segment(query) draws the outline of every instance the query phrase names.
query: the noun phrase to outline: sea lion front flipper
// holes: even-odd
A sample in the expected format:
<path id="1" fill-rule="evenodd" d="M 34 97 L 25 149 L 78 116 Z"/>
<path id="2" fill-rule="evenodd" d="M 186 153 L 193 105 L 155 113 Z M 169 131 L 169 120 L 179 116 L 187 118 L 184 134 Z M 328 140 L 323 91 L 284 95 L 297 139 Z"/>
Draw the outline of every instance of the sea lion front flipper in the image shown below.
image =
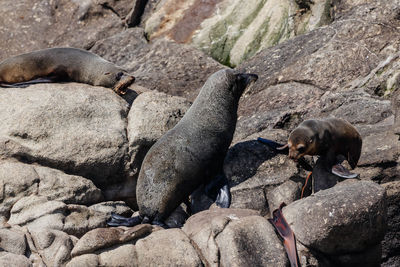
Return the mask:
<path id="1" fill-rule="evenodd" d="M 335 164 L 337 165 L 333 165 L 331 171 L 332 173 L 342 178 L 347 179 L 351 179 L 358 178 L 360 174 L 352 173 L 346 168 L 343 165 L 339 164 Z"/>
<path id="2" fill-rule="evenodd" d="M 258 137 L 257 140 L 259 142 L 267 145 L 273 149 L 278 153 L 289 155 L 289 150 L 287 145 L 284 145 L 271 140 Z M 308 171 L 312 171 L 312 166 L 305 161 L 303 157 L 298 159 L 298 162 L 301 167 Z"/>
<path id="3" fill-rule="evenodd" d="M 280 236 L 283 240 L 283 243 L 289 259 L 291 266 L 292 267 L 296 267 L 300 266 L 297 250 L 296 243 L 295 235 L 286 221 L 282 213 L 282 209 L 285 205 L 285 203 L 282 203 L 279 208 L 273 211 L 273 218 L 268 220 L 274 227 Z"/>
<path id="4" fill-rule="evenodd" d="M 216 205 L 222 208 L 229 208 L 229 207 L 231 203 L 231 196 L 229 183 L 225 175 L 223 174 L 219 174 L 204 187 L 204 190 L 208 197 L 209 197 L 215 201 Z"/>
<path id="5" fill-rule="evenodd" d="M 275 150 L 280 153 L 287 154 L 288 154 L 289 151 L 287 145 L 284 145 L 271 140 L 259 137 L 258 136 L 257 141 L 258 141 L 262 143 L 267 144 L 267 145 Z"/>
<path id="6" fill-rule="evenodd" d="M 139 216 L 128 218 L 122 216 L 114 213 L 111 213 L 111 218 L 107 221 L 107 225 L 110 226 L 114 227 L 119 226 L 127 226 L 129 227 L 137 225 L 141 223 L 142 223 L 143 218 Z"/>
<path id="7" fill-rule="evenodd" d="M 220 188 L 220 189 L 215 202 L 217 206 L 221 207 L 222 208 L 229 208 L 231 203 L 231 197 L 230 188 L 228 184 L 227 184 Z"/>

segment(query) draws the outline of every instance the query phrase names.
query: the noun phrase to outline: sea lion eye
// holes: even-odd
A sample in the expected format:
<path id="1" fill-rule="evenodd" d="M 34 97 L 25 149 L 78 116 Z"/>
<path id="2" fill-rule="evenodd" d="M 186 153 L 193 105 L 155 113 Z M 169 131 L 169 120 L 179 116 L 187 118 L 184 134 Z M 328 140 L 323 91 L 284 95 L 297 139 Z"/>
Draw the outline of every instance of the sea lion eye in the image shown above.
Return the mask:
<path id="1" fill-rule="evenodd" d="M 305 147 L 300 147 L 297 149 L 300 154 L 304 153 L 305 151 Z"/>

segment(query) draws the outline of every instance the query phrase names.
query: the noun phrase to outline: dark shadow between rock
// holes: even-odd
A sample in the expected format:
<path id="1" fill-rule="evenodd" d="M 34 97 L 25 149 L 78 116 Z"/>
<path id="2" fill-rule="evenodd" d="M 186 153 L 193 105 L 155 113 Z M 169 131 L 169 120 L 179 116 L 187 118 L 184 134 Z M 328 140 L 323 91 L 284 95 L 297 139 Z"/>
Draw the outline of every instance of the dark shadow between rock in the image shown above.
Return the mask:
<path id="1" fill-rule="evenodd" d="M 274 150 L 267 146 L 258 142 L 257 140 L 250 140 L 242 142 L 236 144 L 229 149 L 227 155 L 225 159 L 224 167 L 224 171 L 230 183 L 231 187 L 235 186 L 243 182 L 252 177 L 256 174 L 258 169 L 260 165 L 276 156 L 277 154 Z"/>

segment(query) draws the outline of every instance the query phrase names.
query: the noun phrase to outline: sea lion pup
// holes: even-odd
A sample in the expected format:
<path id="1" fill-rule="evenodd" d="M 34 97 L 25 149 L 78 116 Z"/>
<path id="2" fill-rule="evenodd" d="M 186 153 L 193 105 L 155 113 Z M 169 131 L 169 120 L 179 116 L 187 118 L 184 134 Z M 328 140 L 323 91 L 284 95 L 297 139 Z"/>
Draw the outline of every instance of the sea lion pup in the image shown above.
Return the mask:
<path id="1" fill-rule="evenodd" d="M 188 199 L 189 195 L 202 184 L 206 183 L 222 172 L 223 161 L 233 137 L 237 119 L 237 111 L 239 99 L 246 88 L 257 80 L 257 75 L 251 74 L 236 74 L 233 70 L 225 69 L 217 72 L 209 77 L 192 105 L 178 124 L 159 139 L 151 148 L 146 155 L 140 170 L 137 183 L 136 193 L 140 216 L 127 219 L 114 214 L 108 224 L 112 226 L 124 225 L 131 226 L 143 222 L 148 222 L 164 226 L 163 221 L 183 202 Z"/>
<path id="2" fill-rule="evenodd" d="M 345 158 L 353 170 L 356 166 L 361 155 L 362 139 L 355 127 L 345 120 L 336 118 L 327 118 L 321 120 L 313 119 L 307 120 L 302 123 L 290 133 L 287 144 L 277 149 L 289 149 L 289 158 L 297 161 L 305 155 L 316 155 L 323 156 L 327 169 L 332 171 L 332 173 L 343 178 L 354 178 L 358 176 L 357 174 L 352 174 L 340 164 Z"/>
<path id="3" fill-rule="evenodd" d="M 97 55 L 85 50 L 74 48 L 49 48 L 47 49 L 39 50 L 15 56 L 0 62 L 0 86 L 7 87 L 21 87 L 33 83 L 55 81 L 70 81 L 111 88 L 117 93 L 121 95 L 126 93 L 126 89 L 134 82 L 135 78 L 121 68 Z"/>

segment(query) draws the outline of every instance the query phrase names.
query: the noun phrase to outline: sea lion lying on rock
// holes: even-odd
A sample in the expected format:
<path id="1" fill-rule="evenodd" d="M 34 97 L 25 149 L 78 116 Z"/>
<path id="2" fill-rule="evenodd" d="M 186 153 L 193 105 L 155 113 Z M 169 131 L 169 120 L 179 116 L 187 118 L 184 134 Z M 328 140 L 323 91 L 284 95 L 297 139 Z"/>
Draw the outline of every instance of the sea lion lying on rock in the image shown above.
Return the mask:
<path id="1" fill-rule="evenodd" d="M 19 55 L 12 57 L 0 62 L 0 86 L 7 87 L 22 87 L 32 83 L 60 81 L 66 81 L 84 83 L 96 86 L 101 86 L 111 88 L 118 94 L 125 94 L 127 87 L 134 82 L 135 78 L 121 68 L 97 55 L 85 50 L 74 48 L 49 48 Z"/>
<path id="2" fill-rule="evenodd" d="M 140 216 L 127 219 L 114 214 L 108 224 L 112 226 L 124 225 L 131 226 L 143 222 L 149 222 L 164 226 L 163 221 L 183 202 L 188 199 L 189 195 L 201 185 L 207 183 L 222 172 L 222 167 L 225 156 L 233 137 L 237 119 L 237 111 L 239 99 L 246 88 L 257 80 L 257 75 L 236 73 L 232 70 L 227 69 L 216 72 L 209 77 L 192 105 L 178 124 L 164 135 L 154 144 L 146 155 L 141 167 L 137 183 L 136 193 Z M 220 194 L 226 196 L 227 192 Z"/>

